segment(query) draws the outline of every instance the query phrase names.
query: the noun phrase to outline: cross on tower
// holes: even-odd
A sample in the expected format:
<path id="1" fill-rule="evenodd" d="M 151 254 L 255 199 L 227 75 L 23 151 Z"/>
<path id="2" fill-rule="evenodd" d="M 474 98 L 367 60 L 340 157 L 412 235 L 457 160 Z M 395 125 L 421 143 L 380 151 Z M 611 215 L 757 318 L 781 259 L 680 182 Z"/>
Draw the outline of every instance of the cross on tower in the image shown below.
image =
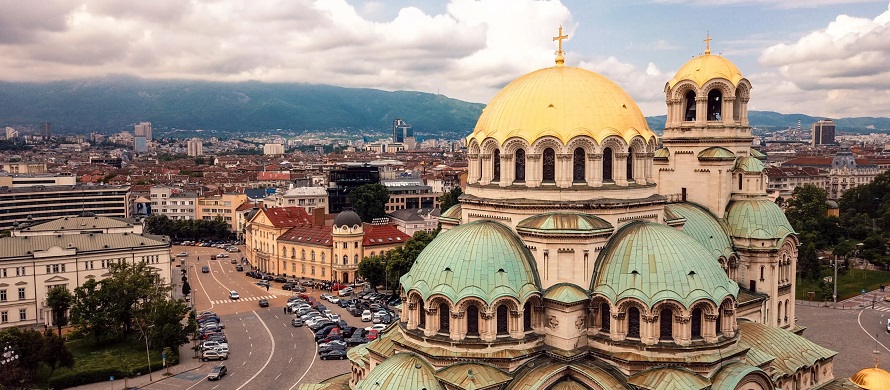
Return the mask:
<path id="1" fill-rule="evenodd" d="M 563 35 L 562 31 L 562 27 L 560 24 L 558 31 L 558 36 L 554 37 L 553 36 L 553 41 L 558 41 L 558 49 L 557 54 L 564 54 L 563 50 L 562 49 L 562 42 L 563 40 L 568 38 L 568 35 Z"/>
<path id="2" fill-rule="evenodd" d="M 708 32 L 707 37 L 704 41 L 706 43 L 706 47 L 705 54 L 710 54 L 710 41 L 713 41 Z"/>

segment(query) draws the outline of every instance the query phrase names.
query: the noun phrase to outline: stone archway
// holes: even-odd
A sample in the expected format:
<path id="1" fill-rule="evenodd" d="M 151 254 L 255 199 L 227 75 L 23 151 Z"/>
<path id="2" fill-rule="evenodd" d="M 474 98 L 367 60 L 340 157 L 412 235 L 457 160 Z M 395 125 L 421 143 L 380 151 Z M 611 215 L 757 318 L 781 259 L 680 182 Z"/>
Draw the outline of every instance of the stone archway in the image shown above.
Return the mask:
<path id="1" fill-rule="evenodd" d="M 350 283 L 349 277 L 349 273 L 347 272 L 343 272 L 342 276 L 342 280 L 341 278 L 343 284 L 347 284 Z"/>

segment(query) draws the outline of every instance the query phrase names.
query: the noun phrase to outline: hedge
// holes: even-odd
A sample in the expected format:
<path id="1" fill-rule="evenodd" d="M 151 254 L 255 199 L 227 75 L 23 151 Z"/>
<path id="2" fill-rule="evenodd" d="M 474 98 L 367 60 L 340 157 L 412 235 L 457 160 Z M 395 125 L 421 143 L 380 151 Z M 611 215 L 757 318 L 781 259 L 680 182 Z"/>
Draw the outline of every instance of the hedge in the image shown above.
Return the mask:
<path id="1" fill-rule="evenodd" d="M 87 384 L 109 381 L 110 377 L 114 377 L 116 381 L 122 381 L 127 375 L 121 368 L 109 367 L 84 367 L 79 369 L 67 370 L 53 376 L 49 381 L 47 386 L 51 389 L 62 389 L 74 387 Z M 130 368 L 131 376 L 136 376 L 148 374 L 148 364 L 144 363 Z M 179 359 L 177 350 L 173 350 L 172 356 L 168 356 L 167 363 L 168 367 L 178 364 Z M 165 368 L 161 365 L 152 365 L 153 372 L 159 371 Z"/>

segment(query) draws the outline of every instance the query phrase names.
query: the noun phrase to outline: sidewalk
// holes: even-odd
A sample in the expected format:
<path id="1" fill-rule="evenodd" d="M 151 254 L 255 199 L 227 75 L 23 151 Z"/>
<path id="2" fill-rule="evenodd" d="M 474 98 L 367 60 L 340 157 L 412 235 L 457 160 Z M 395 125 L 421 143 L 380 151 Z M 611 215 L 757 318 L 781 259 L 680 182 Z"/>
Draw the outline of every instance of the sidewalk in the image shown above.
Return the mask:
<path id="1" fill-rule="evenodd" d="M 180 364 L 168 367 L 171 375 L 165 375 L 165 370 L 163 369 L 152 372 L 150 380 L 148 374 L 131 378 L 115 378 L 114 382 L 110 381 L 99 382 L 76 387 L 72 388 L 86 390 L 99 389 L 106 390 L 123 389 L 127 387 L 134 388 L 141 388 L 151 384 L 163 381 L 174 376 L 182 373 L 199 369 L 205 365 L 200 359 L 193 358 L 194 352 L 191 348 L 192 344 L 190 343 L 179 347 Z"/>
<path id="2" fill-rule="evenodd" d="M 836 305 L 831 301 L 815 301 L 801 300 L 799 299 L 796 301 L 798 305 L 802 305 L 816 307 L 824 307 L 842 310 L 857 310 L 866 307 L 872 307 L 873 304 L 882 303 L 885 296 L 890 296 L 890 289 L 886 289 L 882 292 L 878 289 L 865 292 L 865 294 L 861 294 L 842 301 L 838 301 Z"/>

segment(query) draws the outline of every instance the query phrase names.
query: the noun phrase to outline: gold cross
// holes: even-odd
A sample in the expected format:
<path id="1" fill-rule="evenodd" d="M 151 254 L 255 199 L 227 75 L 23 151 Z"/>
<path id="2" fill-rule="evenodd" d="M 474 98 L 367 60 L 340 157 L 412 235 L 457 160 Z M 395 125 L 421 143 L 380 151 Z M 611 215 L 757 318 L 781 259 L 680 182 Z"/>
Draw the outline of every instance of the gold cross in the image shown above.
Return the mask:
<path id="1" fill-rule="evenodd" d="M 557 54 L 564 54 L 563 50 L 562 49 L 562 42 L 563 40 L 568 38 L 568 35 L 563 35 L 562 31 L 562 27 L 560 24 L 557 37 L 553 37 L 553 41 L 559 41 Z"/>
<path id="2" fill-rule="evenodd" d="M 706 49 L 705 54 L 710 54 L 710 41 L 713 41 L 708 32 L 707 37 L 704 41 L 706 44 Z"/>

